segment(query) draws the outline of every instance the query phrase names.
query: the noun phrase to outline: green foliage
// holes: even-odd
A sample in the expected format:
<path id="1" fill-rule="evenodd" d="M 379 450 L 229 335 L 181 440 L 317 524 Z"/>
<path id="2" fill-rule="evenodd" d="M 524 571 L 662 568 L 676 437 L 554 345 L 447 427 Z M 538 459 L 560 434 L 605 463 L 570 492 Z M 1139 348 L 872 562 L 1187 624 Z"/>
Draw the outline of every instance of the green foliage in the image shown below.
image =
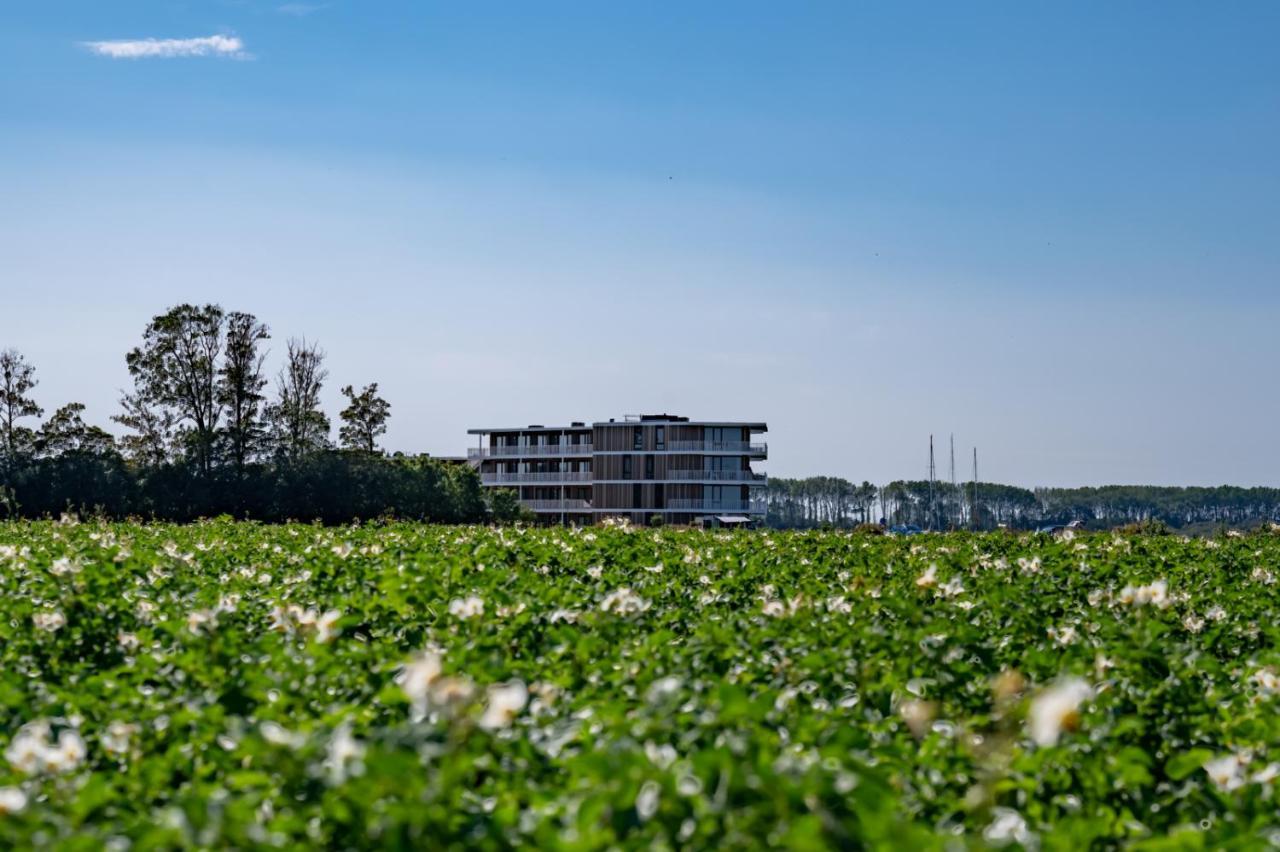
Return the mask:
<path id="1" fill-rule="evenodd" d="M 1280 540 L 1267 536 L 1187 541 L 1174 537 L 982 535 L 869 536 L 844 532 L 768 533 L 631 528 L 443 527 L 381 522 L 359 526 L 265 526 L 222 519 L 188 526 L 34 522 L 0 524 L 0 848 L 477 848 L 958 848 L 1010 843 L 1043 848 L 1262 848 L 1278 838 L 1280 584 Z"/>

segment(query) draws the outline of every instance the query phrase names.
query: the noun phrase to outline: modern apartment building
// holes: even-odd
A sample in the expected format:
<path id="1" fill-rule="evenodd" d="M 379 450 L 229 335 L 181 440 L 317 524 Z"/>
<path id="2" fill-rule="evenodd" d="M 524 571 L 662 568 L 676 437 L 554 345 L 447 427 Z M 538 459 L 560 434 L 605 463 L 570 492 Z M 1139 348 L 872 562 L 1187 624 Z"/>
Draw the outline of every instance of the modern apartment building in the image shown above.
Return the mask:
<path id="1" fill-rule="evenodd" d="M 626 518 L 640 525 L 659 515 L 668 524 L 745 524 L 762 518 L 766 510 L 760 489 L 768 482 L 765 473 L 754 471 L 752 465 L 767 458 L 767 445 L 752 438 L 768 430 L 764 422 L 691 421 L 685 417 L 662 414 L 634 416 L 589 424 L 577 421 L 565 426 L 530 425 L 526 427 L 471 429 L 468 434 L 477 436 L 478 446 L 468 450 L 468 458 L 478 466 L 484 487 L 516 489 L 521 503 L 546 522 L 591 523 L 607 518 Z"/>

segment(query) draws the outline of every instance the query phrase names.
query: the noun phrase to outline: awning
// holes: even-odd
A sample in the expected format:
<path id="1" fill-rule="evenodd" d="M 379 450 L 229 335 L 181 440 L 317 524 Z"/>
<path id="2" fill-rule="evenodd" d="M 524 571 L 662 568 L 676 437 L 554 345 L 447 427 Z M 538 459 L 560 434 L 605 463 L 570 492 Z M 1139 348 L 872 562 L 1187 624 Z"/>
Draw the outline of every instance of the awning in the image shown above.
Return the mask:
<path id="1" fill-rule="evenodd" d="M 734 524 L 749 523 L 751 522 L 750 518 L 743 516 L 716 516 L 716 520 L 725 524 Z"/>

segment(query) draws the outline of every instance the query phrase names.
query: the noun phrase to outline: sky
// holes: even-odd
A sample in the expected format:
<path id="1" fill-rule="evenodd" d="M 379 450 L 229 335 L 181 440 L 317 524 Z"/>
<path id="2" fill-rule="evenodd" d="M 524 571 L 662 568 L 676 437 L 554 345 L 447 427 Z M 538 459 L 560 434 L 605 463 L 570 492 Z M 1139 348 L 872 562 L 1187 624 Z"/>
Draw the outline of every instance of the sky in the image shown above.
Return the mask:
<path id="1" fill-rule="evenodd" d="M 768 422 L 772 476 L 836 475 L 876 482 L 927 476 L 929 434 L 936 436 L 940 477 L 949 477 L 948 438 L 954 434 L 959 479 L 967 478 L 975 445 L 982 479 L 1028 485 L 1280 485 L 1280 370 L 1280 3 L 853 3 L 355 2 L 21 0 L 0 5 L 0 348 L 17 347 L 38 369 L 37 399 L 48 412 L 73 399 L 106 426 L 130 380 L 123 359 L 153 315 L 184 301 L 252 312 L 269 325 L 272 374 L 290 336 L 317 340 L 329 355 L 325 405 L 336 420 L 342 385 L 376 382 L 393 407 L 386 447 L 445 456 L 464 452 L 470 427 L 589 421 L 651 411 Z"/>

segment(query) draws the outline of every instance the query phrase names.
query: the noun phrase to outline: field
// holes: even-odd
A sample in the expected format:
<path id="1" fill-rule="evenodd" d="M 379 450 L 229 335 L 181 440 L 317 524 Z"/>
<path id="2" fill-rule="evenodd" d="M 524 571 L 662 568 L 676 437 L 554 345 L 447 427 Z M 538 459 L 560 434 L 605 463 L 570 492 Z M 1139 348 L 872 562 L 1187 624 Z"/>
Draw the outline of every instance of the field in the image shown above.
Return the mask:
<path id="1" fill-rule="evenodd" d="M 0 847 L 143 849 L 201 847 L 648 847 L 913 848 L 1025 847 L 1260 848 L 1280 845 L 1280 584 L 1280 536 L 1268 533 L 1189 541 L 1171 537 L 968 535 L 885 537 L 836 533 L 737 533 L 609 528 L 578 530 L 419 526 L 107 525 L 66 522 L 0 524 Z"/>

